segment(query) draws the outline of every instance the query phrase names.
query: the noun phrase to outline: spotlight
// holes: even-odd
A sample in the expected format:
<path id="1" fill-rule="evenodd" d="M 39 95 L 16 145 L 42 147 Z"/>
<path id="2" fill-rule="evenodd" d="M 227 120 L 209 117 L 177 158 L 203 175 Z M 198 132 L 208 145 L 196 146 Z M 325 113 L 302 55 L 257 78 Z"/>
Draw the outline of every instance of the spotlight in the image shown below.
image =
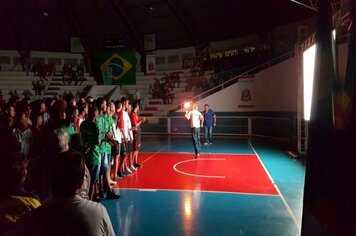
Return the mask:
<path id="1" fill-rule="evenodd" d="M 187 109 L 189 108 L 191 104 L 189 103 L 191 102 L 188 102 L 184 103 L 184 108 Z"/>
<path id="2" fill-rule="evenodd" d="M 303 81 L 304 103 L 304 119 L 308 121 L 310 120 L 311 109 L 312 101 L 314 77 L 315 62 L 316 54 L 316 44 L 314 44 L 303 53 Z"/>

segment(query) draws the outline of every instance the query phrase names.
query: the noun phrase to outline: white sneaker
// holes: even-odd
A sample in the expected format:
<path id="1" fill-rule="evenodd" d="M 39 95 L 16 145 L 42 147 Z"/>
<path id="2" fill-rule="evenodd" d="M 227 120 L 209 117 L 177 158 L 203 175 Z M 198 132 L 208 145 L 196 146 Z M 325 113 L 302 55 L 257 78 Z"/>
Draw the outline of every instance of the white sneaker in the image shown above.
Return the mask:
<path id="1" fill-rule="evenodd" d="M 208 143 L 206 142 L 202 143 L 205 145 L 208 145 Z"/>
<path id="2" fill-rule="evenodd" d="M 137 170 L 138 169 L 133 166 L 132 166 L 129 168 L 132 172 Z"/>

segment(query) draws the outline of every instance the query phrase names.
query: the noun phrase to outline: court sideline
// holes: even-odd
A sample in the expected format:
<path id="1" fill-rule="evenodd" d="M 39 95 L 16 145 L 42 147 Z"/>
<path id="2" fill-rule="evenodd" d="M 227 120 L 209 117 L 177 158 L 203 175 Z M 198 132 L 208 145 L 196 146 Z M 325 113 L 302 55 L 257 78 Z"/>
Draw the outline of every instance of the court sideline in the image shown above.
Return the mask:
<path id="1" fill-rule="evenodd" d="M 284 235 L 300 235 L 300 230 L 305 167 L 302 160 L 295 160 L 286 155 L 284 150 L 270 142 L 250 140 L 243 138 L 216 138 L 212 146 L 202 146 L 202 155 L 198 160 L 194 159 L 192 143 L 190 137 L 148 136 L 143 136 L 143 145 L 139 159 L 145 165 L 134 174 L 120 181 L 116 186 L 122 197 L 118 200 L 103 201 L 103 205 L 107 208 L 117 235 Z"/>

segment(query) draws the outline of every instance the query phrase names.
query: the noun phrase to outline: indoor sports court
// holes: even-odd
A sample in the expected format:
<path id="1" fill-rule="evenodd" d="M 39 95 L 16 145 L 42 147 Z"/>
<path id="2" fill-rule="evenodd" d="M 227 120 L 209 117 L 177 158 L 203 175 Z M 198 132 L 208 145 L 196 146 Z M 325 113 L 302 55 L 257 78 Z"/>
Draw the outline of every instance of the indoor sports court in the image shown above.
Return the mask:
<path id="1" fill-rule="evenodd" d="M 224 137 L 215 137 L 213 145 L 203 146 L 200 158 L 195 158 L 190 137 L 186 136 L 168 137 L 164 136 L 143 136 L 142 152 L 138 155 L 143 166 L 136 173 L 118 182 L 116 186 L 122 197 L 118 200 L 108 200 L 102 202 L 107 208 L 117 235 L 284 235 L 298 235 L 300 231 L 305 167 L 303 160 L 291 159 L 280 145 L 262 139 L 250 140 L 246 138 Z"/>
<path id="2" fill-rule="evenodd" d="M 196 236 L 355 236 L 356 200 L 356 147 L 356 0 L 251 0 L 247 1 L 211 0 L 94 0 L 2 1 L 0 14 L 0 131 L 0 235 L 43 235 Z"/>

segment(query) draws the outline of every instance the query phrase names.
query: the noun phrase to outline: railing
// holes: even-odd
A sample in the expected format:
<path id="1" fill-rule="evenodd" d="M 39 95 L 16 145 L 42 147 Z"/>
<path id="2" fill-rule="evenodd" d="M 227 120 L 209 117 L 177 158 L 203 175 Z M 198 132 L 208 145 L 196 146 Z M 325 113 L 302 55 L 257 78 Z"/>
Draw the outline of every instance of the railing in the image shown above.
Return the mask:
<path id="1" fill-rule="evenodd" d="M 295 131 L 295 119 L 292 117 L 278 117 L 244 116 L 218 116 L 218 125 L 214 129 L 214 135 L 230 136 L 265 137 L 279 139 L 292 142 Z M 146 117 L 147 122 L 141 125 L 142 133 L 145 134 L 172 135 L 187 135 L 191 133 L 190 124 L 185 118 L 183 114 L 182 116 L 162 117 Z"/>
<path id="2" fill-rule="evenodd" d="M 282 55 L 250 69 L 236 76 L 232 75 L 234 77 L 223 83 L 217 86 L 187 100 L 187 101 L 194 102 L 198 101 L 217 92 L 234 84 L 238 82 L 239 78 L 245 76 L 254 74 L 279 63 L 294 56 L 294 51 Z M 183 108 L 184 107 L 184 103 L 180 103 L 182 104 L 175 105 L 165 110 L 165 116 L 166 116 L 173 112 L 177 111 Z M 232 70 L 228 71 L 222 72 L 214 74 L 217 76 L 231 73 L 231 72 L 235 70 Z"/>
<path id="3" fill-rule="evenodd" d="M 19 65 L 18 61 L 17 63 L 14 63 L 14 64 L 9 70 L 11 73 L 17 65 Z"/>

